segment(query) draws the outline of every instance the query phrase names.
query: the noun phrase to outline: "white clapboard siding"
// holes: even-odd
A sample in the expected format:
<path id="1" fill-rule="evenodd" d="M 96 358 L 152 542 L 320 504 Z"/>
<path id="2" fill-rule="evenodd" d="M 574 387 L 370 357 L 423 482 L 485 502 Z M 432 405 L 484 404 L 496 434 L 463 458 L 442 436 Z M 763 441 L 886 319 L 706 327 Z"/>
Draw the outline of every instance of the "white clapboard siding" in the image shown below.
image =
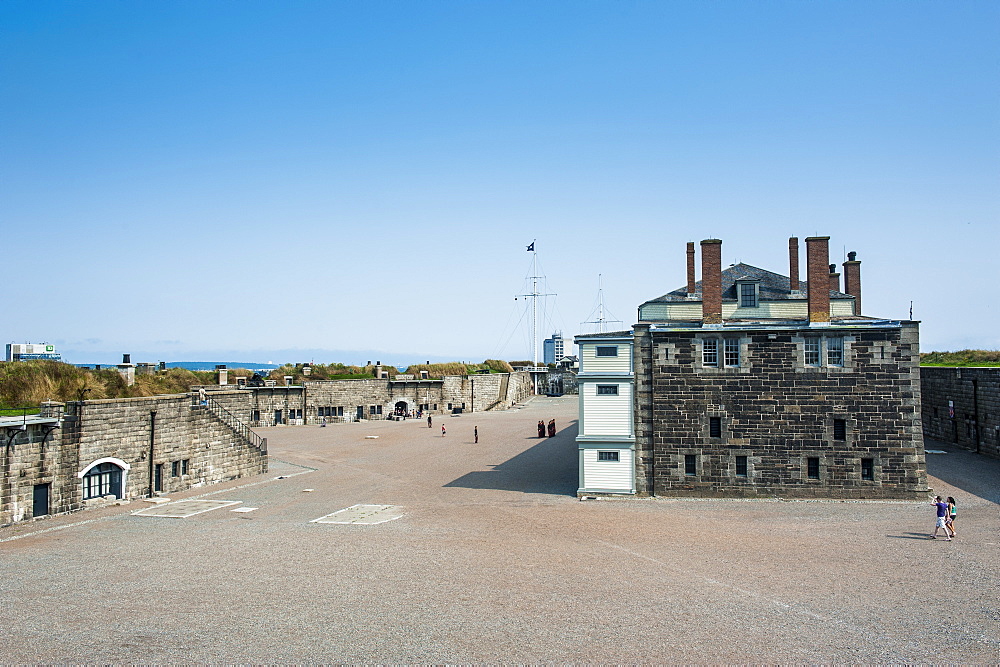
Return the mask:
<path id="1" fill-rule="evenodd" d="M 725 319 L 739 318 L 746 319 L 760 318 L 765 319 L 808 319 L 808 301 L 804 298 L 800 299 L 769 301 L 761 301 L 757 308 L 739 308 L 737 302 L 724 302 L 722 306 L 722 314 Z M 648 304 L 641 307 L 640 319 L 648 321 L 677 320 L 700 320 L 702 316 L 702 303 L 698 302 L 678 302 Z M 830 314 L 834 316 L 849 316 L 854 314 L 854 301 L 847 299 L 830 299 Z"/>
<path id="2" fill-rule="evenodd" d="M 581 389 L 583 400 L 583 435 L 593 436 L 608 435 L 632 436 L 632 399 L 630 382 L 583 382 Z M 618 395 L 597 395 L 597 384 L 618 386 Z"/>
<path id="3" fill-rule="evenodd" d="M 617 491 L 628 493 L 632 491 L 633 452 L 628 449 L 616 449 L 610 446 L 607 450 L 588 449 L 582 450 L 584 471 L 583 488 L 598 490 Z M 620 460 L 616 462 L 598 461 L 598 451 L 618 451 Z"/>
<path id="4" fill-rule="evenodd" d="M 611 342 L 601 343 L 589 341 L 580 345 L 582 358 L 581 372 L 590 373 L 631 373 L 631 345 L 626 343 Z M 597 346 L 604 347 L 616 347 L 618 352 L 616 357 L 598 357 L 596 351 Z"/>

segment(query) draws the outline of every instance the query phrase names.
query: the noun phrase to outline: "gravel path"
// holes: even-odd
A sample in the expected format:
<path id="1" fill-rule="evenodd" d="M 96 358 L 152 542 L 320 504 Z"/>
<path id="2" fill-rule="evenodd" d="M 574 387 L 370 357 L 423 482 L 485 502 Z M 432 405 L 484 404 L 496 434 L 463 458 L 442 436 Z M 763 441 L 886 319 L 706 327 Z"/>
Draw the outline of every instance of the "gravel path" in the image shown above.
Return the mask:
<path id="1" fill-rule="evenodd" d="M 0 530 L 0 593 L 6 622 L 0 638 L 0 662 L 450 663 L 855 662 L 1000 662 L 1000 462 L 953 450 L 927 458 L 935 492 L 959 499 L 959 537 L 952 542 L 927 540 L 934 512 L 928 503 L 631 499 L 576 501 L 575 397 L 535 398 L 518 410 L 436 418 L 431 430 L 423 420 L 266 429 L 272 460 L 269 474 L 173 496 L 240 501 L 249 513 L 223 508 L 181 519 L 132 516 L 147 503 L 76 513 Z M 401 506 L 403 518 L 372 526 L 311 523 L 315 519 L 358 503 Z M 535 423 L 555 417 L 560 431 L 556 438 L 535 439 Z"/>

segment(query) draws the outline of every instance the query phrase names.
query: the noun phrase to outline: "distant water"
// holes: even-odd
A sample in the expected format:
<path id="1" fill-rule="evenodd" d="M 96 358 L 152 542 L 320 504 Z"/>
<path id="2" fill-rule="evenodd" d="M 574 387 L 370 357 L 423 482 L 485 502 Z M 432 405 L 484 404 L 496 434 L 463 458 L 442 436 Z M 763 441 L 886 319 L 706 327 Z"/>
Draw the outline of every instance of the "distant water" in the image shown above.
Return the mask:
<path id="1" fill-rule="evenodd" d="M 182 361 L 180 362 L 166 362 L 166 368 L 182 368 L 188 370 L 196 371 L 215 370 L 217 365 L 224 365 L 229 369 L 247 369 L 253 371 L 269 371 L 280 367 L 279 365 L 254 362 L 229 362 L 225 361 L 211 362 Z"/>

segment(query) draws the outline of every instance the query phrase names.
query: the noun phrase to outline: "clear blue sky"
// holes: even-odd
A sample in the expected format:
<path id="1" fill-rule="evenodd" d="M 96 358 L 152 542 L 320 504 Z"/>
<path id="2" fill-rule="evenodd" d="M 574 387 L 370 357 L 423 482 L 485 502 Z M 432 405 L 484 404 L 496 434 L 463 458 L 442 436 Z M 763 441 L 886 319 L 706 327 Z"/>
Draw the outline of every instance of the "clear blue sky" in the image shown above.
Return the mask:
<path id="1" fill-rule="evenodd" d="M 0 324 L 2 342 L 55 342 L 69 361 L 112 361 L 126 351 L 136 360 L 364 361 L 377 350 L 391 363 L 428 359 L 531 358 L 530 344 L 517 324 L 533 238 L 552 293 L 541 327 L 576 334 L 594 307 L 600 272 L 609 310 L 630 326 L 639 303 L 685 284 L 684 242 L 722 237 L 725 263 L 742 261 L 786 274 L 787 236 L 830 235 L 835 262 L 847 249 L 860 253 L 866 314 L 905 319 L 912 299 L 924 349 L 1000 348 L 998 260 L 1000 225 L 1000 2 L 153 2 L 47 2 L 8 0 L 0 3 L 0 236 L 6 316 Z"/>

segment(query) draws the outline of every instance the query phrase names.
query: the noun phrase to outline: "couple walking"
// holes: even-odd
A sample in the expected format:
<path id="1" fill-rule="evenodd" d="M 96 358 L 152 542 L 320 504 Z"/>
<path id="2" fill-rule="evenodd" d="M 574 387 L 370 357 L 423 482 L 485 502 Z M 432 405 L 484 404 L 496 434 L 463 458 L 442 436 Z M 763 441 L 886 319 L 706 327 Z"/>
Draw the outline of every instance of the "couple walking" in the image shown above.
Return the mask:
<path id="1" fill-rule="evenodd" d="M 950 541 L 957 534 L 954 527 L 954 523 L 957 513 L 956 502 L 954 498 L 949 496 L 946 502 L 942 501 L 941 496 L 936 496 L 934 500 L 931 504 L 936 507 L 936 522 L 933 534 L 928 537 L 931 539 L 937 539 L 938 530 L 944 528 L 945 540 Z"/>

